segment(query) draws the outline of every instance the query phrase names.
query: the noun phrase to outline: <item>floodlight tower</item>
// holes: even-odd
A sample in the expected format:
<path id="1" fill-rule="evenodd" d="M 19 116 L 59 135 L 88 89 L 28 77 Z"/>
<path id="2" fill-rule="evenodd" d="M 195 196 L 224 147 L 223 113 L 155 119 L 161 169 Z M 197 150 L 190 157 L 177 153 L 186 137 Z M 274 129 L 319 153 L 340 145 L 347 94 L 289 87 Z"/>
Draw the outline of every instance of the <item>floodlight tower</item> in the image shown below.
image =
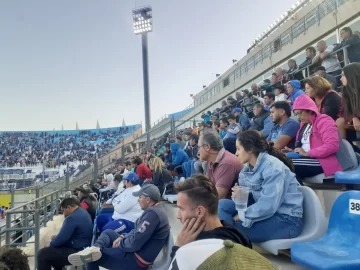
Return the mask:
<path id="1" fill-rule="evenodd" d="M 148 48 L 147 33 L 152 31 L 152 6 L 143 6 L 145 7 L 136 8 L 132 10 L 133 20 L 134 32 L 137 36 L 141 34 L 142 40 L 142 51 L 143 73 L 144 95 L 145 122 L 145 126 L 146 125 L 145 129 L 147 136 L 146 147 L 149 151 L 150 147 L 150 130 L 151 126 L 150 121 L 151 121 L 150 108 L 150 98 L 148 62 Z"/>

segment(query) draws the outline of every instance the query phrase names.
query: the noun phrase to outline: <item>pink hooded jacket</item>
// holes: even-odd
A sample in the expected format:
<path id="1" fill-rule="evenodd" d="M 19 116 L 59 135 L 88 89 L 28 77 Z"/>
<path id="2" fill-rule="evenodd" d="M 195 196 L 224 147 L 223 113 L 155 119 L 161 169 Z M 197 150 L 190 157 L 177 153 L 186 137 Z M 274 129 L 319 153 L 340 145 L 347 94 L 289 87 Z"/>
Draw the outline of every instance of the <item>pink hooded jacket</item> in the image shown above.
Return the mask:
<path id="1" fill-rule="evenodd" d="M 306 95 L 300 95 L 296 100 L 293 106 L 293 110 L 309 110 L 314 112 L 315 114 L 311 117 L 310 121 L 312 125 L 312 131 L 310 137 L 310 145 L 311 149 L 308 153 L 309 157 L 317 159 L 321 165 L 324 172 L 325 176 L 329 176 L 334 174 L 338 171 L 344 171 L 337 159 L 336 154 L 339 148 L 339 135 L 337 127 L 335 121 L 329 116 L 324 114 L 320 114 L 318 110 L 316 105 L 312 99 Z M 300 129 L 297 134 L 297 140 L 302 127 L 305 124 L 301 122 Z"/>

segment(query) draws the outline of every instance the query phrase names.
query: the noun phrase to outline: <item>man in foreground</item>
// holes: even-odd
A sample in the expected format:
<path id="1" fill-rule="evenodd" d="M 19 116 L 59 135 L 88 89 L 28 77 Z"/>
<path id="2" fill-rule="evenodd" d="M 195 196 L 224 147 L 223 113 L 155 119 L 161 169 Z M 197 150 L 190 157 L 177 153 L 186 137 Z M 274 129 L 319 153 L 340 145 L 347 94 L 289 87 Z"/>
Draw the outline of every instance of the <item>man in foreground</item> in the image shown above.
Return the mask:
<path id="1" fill-rule="evenodd" d="M 151 184 L 146 184 L 138 191 L 133 193 L 133 195 L 139 197 L 139 202 L 140 206 L 144 211 L 141 217 L 136 221 L 135 228 L 130 233 L 121 235 L 112 230 L 105 230 L 99 237 L 93 246 L 86 249 L 80 252 L 71 255 L 67 258 L 72 265 L 79 266 L 86 264 L 86 270 L 98 270 L 99 266 L 113 270 L 129 270 L 146 269 L 154 262 L 157 256 L 166 242 L 169 235 L 170 229 L 168 218 L 166 212 L 159 202 L 160 198 L 160 193 L 157 187 Z"/>
<path id="2" fill-rule="evenodd" d="M 180 220 L 183 226 L 179 233 L 175 244 L 172 250 L 171 257 L 174 258 L 177 250 L 183 246 L 194 241 L 206 239 L 216 239 L 229 240 L 249 248 L 252 248 L 249 238 L 231 225 L 218 219 L 218 195 L 217 190 L 214 184 L 210 179 L 203 175 L 198 174 L 189 178 L 184 182 L 175 183 L 175 189 L 178 193 L 178 198 L 177 205 L 179 209 L 177 218 Z"/>
<path id="3" fill-rule="evenodd" d="M 61 270 L 64 266 L 69 265 L 68 258 L 69 254 L 75 253 L 91 244 L 93 224 L 90 216 L 88 212 L 80 206 L 79 201 L 73 197 L 64 199 L 61 203 L 61 207 L 66 218 L 59 232 L 56 236 L 53 236 L 49 246 L 39 250 L 37 257 L 38 263 L 38 270 L 51 270 L 52 266 L 56 270 Z"/>

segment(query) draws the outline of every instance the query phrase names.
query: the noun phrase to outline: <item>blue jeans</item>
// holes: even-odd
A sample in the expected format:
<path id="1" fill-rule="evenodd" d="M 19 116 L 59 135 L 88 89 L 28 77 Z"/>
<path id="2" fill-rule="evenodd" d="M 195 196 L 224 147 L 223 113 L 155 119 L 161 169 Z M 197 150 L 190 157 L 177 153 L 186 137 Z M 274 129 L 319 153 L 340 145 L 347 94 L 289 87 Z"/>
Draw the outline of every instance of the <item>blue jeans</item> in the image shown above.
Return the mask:
<path id="1" fill-rule="evenodd" d="M 132 222 L 124 219 L 114 220 L 112 218 L 112 214 L 106 213 L 98 216 L 96 221 L 97 223 L 97 228 L 98 228 L 100 232 L 102 232 L 108 229 L 112 230 L 120 234 L 128 233 L 133 229 L 134 229 L 135 224 Z"/>
<path id="2" fill-rule="evenodd" d="M 107 269 L 116 270 L 137 270 L 146 269 L 140 267 L 137 263 L 134 253 L 125 252 L 120 248 L 113 248 L 112 245 L 115 240 L 121 235 L 111 230 L 105 230 L 104 233 L 103 231 L 94 245 L 95 246 L 101 248 L 102 256 L 100 260 L 87 264 L 86 267 L 87 270 L 99 270 L 100 266 Z"/>
<path id="3" fill-rule="evenodd" d="M 238 229 L 249 237 L 252 242 L 262 242 L 270 240 L 279 239 L 289 239 L 297 237 L 302 231 L 303 226 L 303 222 L 302 218 L 281 214 L 276 213 L 271 217 L 262 221 L 254 222 L 250 228 L 242 226 L 242 222 L 233 222 L 233 216 L 237 215 L 237 211 L 235 207 L 235 203 L 231 200 L 227 199 L 220 199 L 218 205 L 218 213 L 219 219 L 225 221 Z"/>

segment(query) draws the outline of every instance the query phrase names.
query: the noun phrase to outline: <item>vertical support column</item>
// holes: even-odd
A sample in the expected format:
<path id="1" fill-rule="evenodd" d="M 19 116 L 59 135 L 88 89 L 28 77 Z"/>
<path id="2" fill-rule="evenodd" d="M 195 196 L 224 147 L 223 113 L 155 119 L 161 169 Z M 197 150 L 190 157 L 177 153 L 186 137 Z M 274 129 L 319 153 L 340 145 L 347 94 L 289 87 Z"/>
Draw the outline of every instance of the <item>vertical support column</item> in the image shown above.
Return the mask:
<path id="1" fill-rule="evenodd" d="M 69 173 L 68 168 L 69 166 L 67 162 L 67 165 L 65 179 L 65 189 L 66 191 L 69 190 L 69 181 L 70 183 L 69 177 Z"/>
<path id="2" fill-rule="evenodd" d="M 24 227 L 28 227 L 28 214 L 29 213 L 25 212 L 23 213 L 22 214 L 22 226 Z M 22 243 L 26 243 L 28 239 L 28 231 L 22 231 Z M 25 206 L 23 206 L 23 210 L 26 211 L 27 209 L 27 207 Z"/>
<path id="3" fill-rule="evenodd" d="M 35 236 L 35 269 L 38 269 L 38 265 L 37 258 L 38 252 L 40 248 L 40 216 L 39 209 L 35 209 L 35 226 L 34 230 Z"/>
<path id="4" fill-rule="evenodd" d="M 10 189 L 11 199 L 11 208 L 14 208 L 15 200 L 15 190 L 12 186 Z"/>
<path id="5" fill-rule="evenodd" d="M 176 136 L 175 124 L 175 120 L 173 116 L 171 119 L 171 136 L 174 137 Z"/>
<path id="6" fill-rule="evenodd" d="M 97 157 L 97 153 L 95 156 L 94 164 L 94 168 L 93 181 L 94 185 L 96 183 L 99 172 L 99 166 Z"/>
<path id="7" fill-rule="evenodd" d="M 151 121 L 150 106 L 150 97 L 149 80 L 148 59 L 148 48 L 147 33 L 143 33 L 142 36 L 142 50 L 143 72 L 144 94 L 144 98 L 145 120 L 145 130 L 147 135 L 146 136 L 146 149 L 150 151 L 150 131 L 151 127 L 150 125 Z"/>

